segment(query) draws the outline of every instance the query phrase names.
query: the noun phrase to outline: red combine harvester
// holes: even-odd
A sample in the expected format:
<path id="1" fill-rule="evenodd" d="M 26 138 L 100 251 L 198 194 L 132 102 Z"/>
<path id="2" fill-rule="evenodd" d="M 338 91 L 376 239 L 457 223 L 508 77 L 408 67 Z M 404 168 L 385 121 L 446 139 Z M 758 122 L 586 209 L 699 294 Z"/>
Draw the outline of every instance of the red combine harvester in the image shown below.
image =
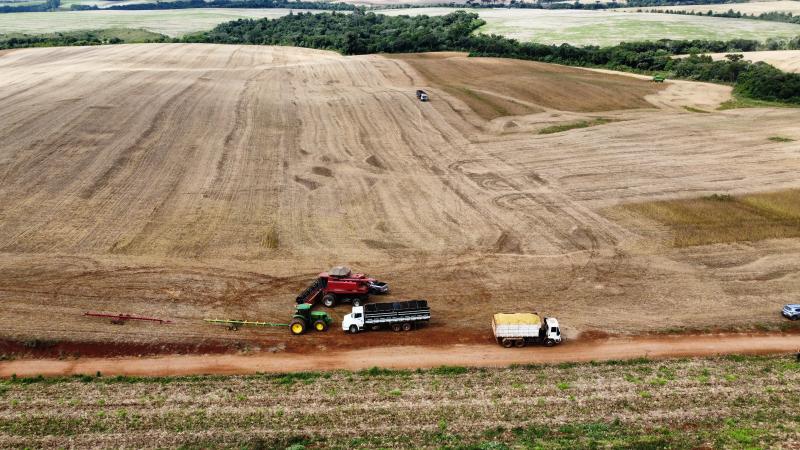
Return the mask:
<path id="1" fill-rule="evenodd" d="M 354 306 L 360 306 L 365 303 L 370 294 L 388 294 L 389 288 L 388 284 L 369 277 L 361 273 L 353 273 L 348 267 L 340 266 L 332 269 L 328 272 L 320 273 L 316 280 L 295 299 L 298 304 L 306 303 L 313 304 L 320 300 L 327 307 L 334 307 L 338 302 L 350 303 Z"/>

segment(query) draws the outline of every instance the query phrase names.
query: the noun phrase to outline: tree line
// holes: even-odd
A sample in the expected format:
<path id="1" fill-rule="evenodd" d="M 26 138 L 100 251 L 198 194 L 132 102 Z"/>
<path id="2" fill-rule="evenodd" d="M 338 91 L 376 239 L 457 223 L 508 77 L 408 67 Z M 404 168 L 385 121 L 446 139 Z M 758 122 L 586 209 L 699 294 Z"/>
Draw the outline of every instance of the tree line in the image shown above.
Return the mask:
<path id="1" fill-rule="evenodd" d="M 48 0 L 43 3 L 32 4 L 16 6 L 8 5 L 0 5 L 0 13 L 10 13 L 33 12 L 45 12 L 57 10 L 60 6 L 61 0 Z"/>
<path id="2" fill-rule="evenodd" d="M 170 38 L 161 34 L 143 31 L 137 32 L 135 36 L 130 36 L 122 30 L 99 30 L 95 31 L 82 31 L 58 32 L 50 34 L 30 35 L 0 35 L 0 50 L 9 49 L 40 47 L 73 46 L 80 46 L 151 42 L 171 42 Z"/>
<path id="3" fill-rule="evenodd" d="M 750 98 L 800 104 L 800 75 L 781 71 L 765 63 L 753 63 L 734 56 L 717 62 L 700 53 L 735 53 L 760 49 L 762 44 L 755 40 L 737 39 L 726 41 L 702 40 L 666 40 L 625 43 L 607 47 L 591 46 L 578 47 L 567 44 L 549 45 L 519 41 L 500 36 L 472 33 L 486 23 L 476 14 L 460 11 L 442 16 L 387 16 L 359 10 L 349 14 L 325 13 L 319 14 L 303 13 L 290 15 L 275 19 L 243 19 L 222 24 L 209 31 L 187 35 L 181 40 L 188 42 L 298 46 L 336 51 L 348 55 L 356 54 L 446 51 L 466 51 L 472 56 L 487 56 L 522 59 L 576 66 L 602 67 L 616 70 L 663 74 L 686 79 L 734 84 L 737 93 Z M 686 54 L 692 55 L 685 58 L 674 58 Z"/>

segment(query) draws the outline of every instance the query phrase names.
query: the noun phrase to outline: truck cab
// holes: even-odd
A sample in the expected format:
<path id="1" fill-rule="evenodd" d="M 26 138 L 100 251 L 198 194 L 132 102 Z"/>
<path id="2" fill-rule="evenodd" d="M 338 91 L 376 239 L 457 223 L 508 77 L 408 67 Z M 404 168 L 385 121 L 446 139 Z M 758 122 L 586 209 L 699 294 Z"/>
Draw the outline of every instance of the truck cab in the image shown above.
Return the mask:
<path id="1" fill-rule="evenodd" d="M 343 331 L 349 331 L 354 333 L 363 330 L 364 326 L 364 306 L 354 306 L 351 313 L 344 316 L 342 320 L 342 327 Z"/>
<path id="2" fill-rule="evenodd" d="M 545 340 L 544 341 L 546 345 L 550 342 L 552 342 L 552 345 L 557 344 L 562 342 L 562 338 L 558 321 L 554 318 L 545 318 L 545 324 L 546 326 L 542 328 Z"/>

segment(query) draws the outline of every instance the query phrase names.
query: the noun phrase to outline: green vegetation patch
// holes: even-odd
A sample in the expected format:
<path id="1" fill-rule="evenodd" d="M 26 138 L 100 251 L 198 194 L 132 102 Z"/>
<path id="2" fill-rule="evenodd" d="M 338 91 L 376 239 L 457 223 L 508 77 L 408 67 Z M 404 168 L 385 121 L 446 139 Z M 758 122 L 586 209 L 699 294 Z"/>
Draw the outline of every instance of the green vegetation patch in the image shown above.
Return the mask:
<path id="1" fill-rule="evenodd" d="M 742 108 L 796 108 L 800 107 L 800 105 L 775 101 L 761 100 L 749 98 L 741 95 L 736 95 L 734 94 L 731 99 L 721 104 L 717 109 L 721 111 Z"/>
<path id="2" fill-rule="evenodd" d="M 551 126 L 539 130 L 539 134 L 550 134 L 557 133 L 574 129 L 585 128 L 604 124 L 617 121 L 613 119 L 597 118 L 598 119 L 580 121 L 571 123 Z"/>
<path id="3" fill-rule="evenodd" d="M 785 143 L 786 142 L 792 142 L 796 140 L 794 139 L 782 136 L 772 136 L 767 139 L 773 142 Z"/>
<path id="4" fill-rule="evenodd" d="M 755 241 L 773 238 L 800 237 L 800 190 L 790 190 L 780 192 L 737 196 L 715 194 L 707 197 L 693 199 L 650 202 L 622 206 L 627 210 L 669 226 L 673 236 L 673 245 L 677 247 L 744 241 Z"/>
<path id="5" fill-rule="evenodd" d="M 690 112 L 699 113 L 711 113 L 708 111 L 697 108 L 689 106 L 684 106 L 683 108 L 688 111 Z"/>

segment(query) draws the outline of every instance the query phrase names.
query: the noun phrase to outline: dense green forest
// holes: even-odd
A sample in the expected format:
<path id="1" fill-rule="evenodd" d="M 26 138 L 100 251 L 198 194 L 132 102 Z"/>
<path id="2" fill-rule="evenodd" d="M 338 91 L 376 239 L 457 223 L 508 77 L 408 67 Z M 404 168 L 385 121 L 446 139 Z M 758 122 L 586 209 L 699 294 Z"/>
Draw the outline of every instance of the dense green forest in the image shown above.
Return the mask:
<path id="1" fill-rule="evenodd" d="M 454 50 L 468 52 L 473 56 L 488 56 L 514 58 L 577 66 L 603 67 L 617 70 L 664 74 L 687 79 L 735 84 L 737 93 L 754 99 L 787 102 L 800 104 L 800 75 L 785 73 L 764 63 L 751 63 L 735 56 L 719 61 L 696 54 L 728 52 L 733 53 L 762 49 L 764 44 L 751 40 L 739 39 L 728 41 L 690 40 L 623 43 L 612 47 L 557 45 L 524 43 L 497 35 L 473 34 L 484 22 L 477 14 L 459 11 L 440 17 L 416 16 L 386 16 L 357 10 L 351 14 L 324 13 L 320 14 L 303 13 L 290 15 L 277 19 L 244 19 L 222 24 L 210 31 L 184 36 L 184 42 L 195 42 L 299 46 L 337 51 L 344 54 L 393 53 Z M 799 37 L 788 42 L 787 47 L 800 43 Z M 692 54 L 677 60 L 674 55 Z"/>
<path id="2" fill-rule="evenodd" d="M 210 31 L 187 35 L 182 40 L 187 42 L 229 43 L 296 46 L 332 50 L 345 54 L 395 53 L 454 50 L 470 51 L 473 31 L 486 23 L 475 14 L 461 11 L 438 17 L 421 16 L 389 16 L 358 11 L 351 14 L 330 13 L 314 14 L 309 13 L 291 14 L 275 20 L 258 20 L 244 19 L 221 24 Z"/>

